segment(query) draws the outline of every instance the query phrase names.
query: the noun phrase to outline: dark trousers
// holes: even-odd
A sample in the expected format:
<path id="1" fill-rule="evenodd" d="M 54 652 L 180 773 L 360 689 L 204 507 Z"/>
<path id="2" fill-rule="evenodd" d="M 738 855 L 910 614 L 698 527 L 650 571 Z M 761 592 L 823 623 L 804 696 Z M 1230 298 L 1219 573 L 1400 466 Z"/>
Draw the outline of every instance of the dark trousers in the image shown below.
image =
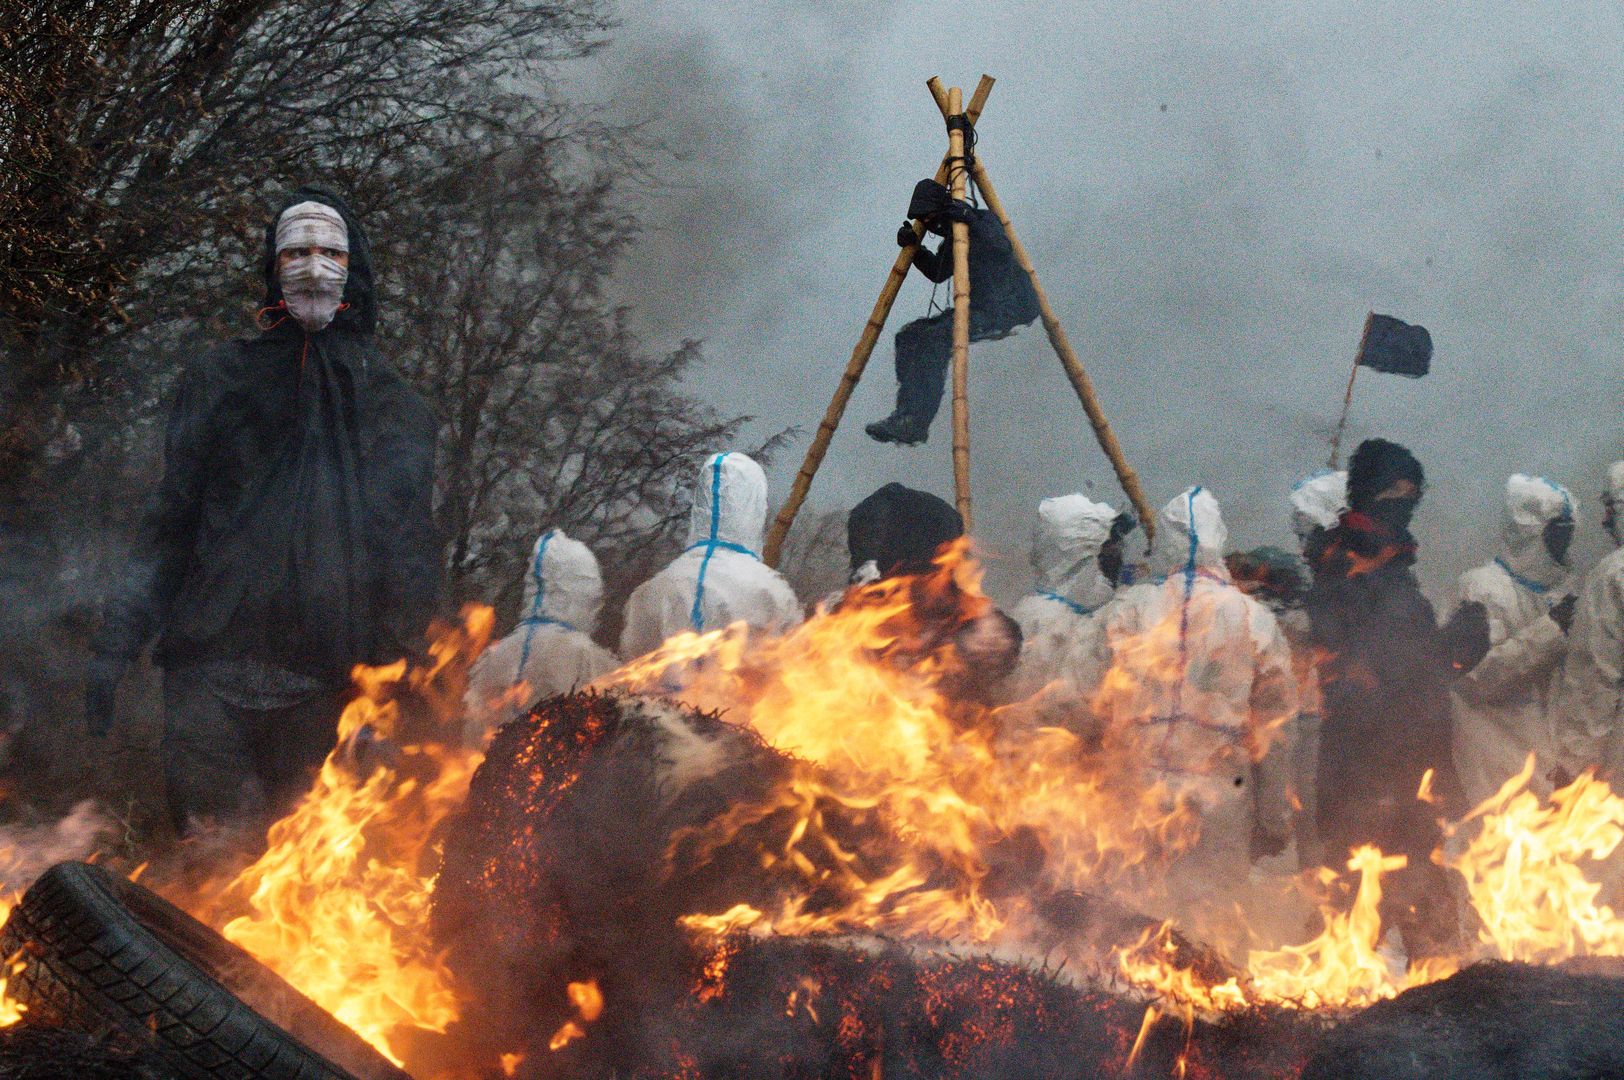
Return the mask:
<path id="1" fill-rule="evenodd" d="M 903 326 L 894 339 L 895 364 L 898 383 L 896 409 L 920 420 L 928 427 L 938 412 L 944 395 L 947 373 L 951 362 L 954 310 L 949 308 L 932 316 L 912 321 Z M 973 342 L 1000 339 L 1024 323 L 1014 322 L 997 312 L 977 315 L 973 306 L 969 340 Z"/>
<path id="2" fill-rule="evenodd" d="M 1431 862 L 1431 854 L 1444 840 L 1436 818 L 1450 815 L 1416 799 L 1422 767 L 1388 763 L 1386 768 L 1370 768 L 1371 750 L 1340 734 L 1333 722 L 1327 726 L 1318 773 L 1318 823 L 1325 866 L 1345 875 L 1350 848 L 1373 843 L 1387 855 L 1404 854 L 1408 860 L 1407 866 L 1384 877 L 1380 912 L 1383 928 L 1398 926 L 1411 959 L 1456 955 L 1460 945 L 1460 925 L 1449 871 Z M 1449 776 L 1437 781 L 1439 791 L 1453 791 L 1452 770 L 1442 769 Z M 1428 760 L 1419 748 L 1411 753 L 1411 761 Z"/>
<path id="3" fill-rule="evenodd" d="M 183 835 L 205 822 L 265 823 L 285 814 L 310 787 L 312 777 L 336 742 L 337 723 L 349 692 L 322 692 L 294 706 L 266 710 L 237 707 L 221 698 L 196 669 L 180 668 L 164 672 L 165 725 L 162 752 L 169 810 L 176 830 Z"/>
<path id="4" fill-rule="evenodd" d="M 951 308 L 935 315 L 907 323 L 894 338 L 895 363 L 898 385 L 896 408 L 929 425 L 939 410 L 944 395 L 946 376 L 952 354 L 953 312 Z"/>

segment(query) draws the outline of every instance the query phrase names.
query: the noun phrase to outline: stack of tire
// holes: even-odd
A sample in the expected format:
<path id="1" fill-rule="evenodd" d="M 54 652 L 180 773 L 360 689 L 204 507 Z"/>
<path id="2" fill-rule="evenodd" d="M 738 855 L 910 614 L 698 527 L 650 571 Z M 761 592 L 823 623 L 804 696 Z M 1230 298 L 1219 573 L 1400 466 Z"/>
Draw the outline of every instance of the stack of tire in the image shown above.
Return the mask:
<path id="1" fill-rule="evenodd" d="M 23 966 L 7 985 L 12 997 L 26 1007 L 25 1025 L 90 1033 L 115 1050 L 140 1055 L 185 1080 L 411 1080 L 355 1034 L 251 956 L 154 893 L 92 864 L 63 862 L 43 875 L 25 894 L 0 933 L 0 957 L 17 957 Z"/>

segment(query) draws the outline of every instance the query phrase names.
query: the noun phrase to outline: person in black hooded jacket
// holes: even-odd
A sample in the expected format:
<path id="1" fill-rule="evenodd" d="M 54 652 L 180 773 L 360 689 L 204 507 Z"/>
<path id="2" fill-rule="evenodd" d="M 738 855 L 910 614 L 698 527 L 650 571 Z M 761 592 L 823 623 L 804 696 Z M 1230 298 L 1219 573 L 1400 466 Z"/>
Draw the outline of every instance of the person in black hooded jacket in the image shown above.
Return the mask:
<path id="1" fill-rule="evenodd" d="M 106 606 L 87 680 L 87 718 L 92 734 L 106 734 L 114 719 L 116 685 L 131 662 L 155 636 L 154 661 L 164 669 L 164 765 L 170 811 L 177 828 L 282 811 L 299 795 L 331 746 L 353 668 L 422 654 L 425 630 L 439 603 L 443 551 L 431 520 L 436 420 L 429 406 L 376 351 L 373 271 L 366 235 L 344 201 L 319 188 L 302 188 L 267 226 L 264 266 L 266 293 L 257 335 L 210 349 L 184 366 L 166 430 L 165 468 L 119 586 Z"/>
<path id="2" fill-rule="evenodd" d="M 1382 906 L 1383 924 L 1399 926 L 1411 958 L 1451 954 L 1458 930 L 1448 876 L 1430 857 L 1443 838 L 1437 821 L 1465 811 L 1452 760 L 1450 684 L 1488 651 L 1488 624 L 1481 605 L 1465 605 L 1441 628 L 1413 573 L 1417 547 L 1408 527 L 1426 487 L 1421 464 L 1401 445 L 1378 438 L 1362 442 L 1349 462 L 1348 507 L 1314 554 L 1314 581 L 1305 600 L 1324 701 L 1318 776 L 1318 828 L 1328 866 L 1343 871 L 1351 848 L 1372 843 L 1389 855 L 1405 854 L 1409 864 L 1389 879 Z"/>
<path id="3" fill-rule="evenodd" d="M 1035 320 L 1042 313 L 1032 281 L 1019 264 L 1005 230 L 995 213 L 952 198 L 948 188 L 927 178 L 917 184 L 909 206 L 909 218 L 920 219 L 927 231 L 944 239 L 935 253 L 917 245 L 911 264 L 935 284 L 951 280 L 953 272 L 953 222 L 965 223 L 969 233 L 970 341 L 996 340 Z M 895 410 L 887 417 L 864 428 L 874 440 L 909 445 L 925 442 L 944 395 L 946 375 L 952 354 L 953 308 L 948 308 L 934 315 L 909 322 L 898 331 L 894 343 L 898 387 Z M 896 236 L 903 248 L 919 244 L 911 222 L 904 222 Z"/>
<path id="4" fill-rule="evenodd" d="M 984 597 L 967 598 L 951 576 L 938 586 L 929 581 L 936 560 L 948 545 L 964 536 L 963 519 L 953 506 L 929 493 L 891 482 L 864 499 L 848 514 L 848 543 L 852 585 L 858 587 L 882 580 L 910 578 L 910 611 L 917 625 L 894 655 L 897 660 L 918 659 L 950 644 L 960 661 L 942 679 L 941 689 L 947 698 L 990 705 L 1019 658 L 1023 638 L 1018 624 Z"/>

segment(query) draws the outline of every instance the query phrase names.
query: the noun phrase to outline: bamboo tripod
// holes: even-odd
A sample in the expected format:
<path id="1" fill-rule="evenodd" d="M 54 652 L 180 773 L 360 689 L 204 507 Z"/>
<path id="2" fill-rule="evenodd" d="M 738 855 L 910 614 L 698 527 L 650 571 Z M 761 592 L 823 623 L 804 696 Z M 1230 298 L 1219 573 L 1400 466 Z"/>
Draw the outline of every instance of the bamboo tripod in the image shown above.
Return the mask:
<path id="1" fill-rule="evenodd" d="M 949 147 L 934 176 L 937 182 L 949 185 L 953 198 L 964 199 L 968 180 L 972 178 L 987 206 L 1000 221 L 1016 259 L 1033 286 L 1046 334 L 1122 487 L 1132 503 L 1150 539 L 1155 525 L 1135 471 L 1128 465 L 1087 374 L 1054 313 L 1034 267 L 978 157 L 966 153 L 965 139 L 980 117 L 995 80 L 983 74 L 966 107 L 959 87 L 945 88 L 936 76 L 926 82 L 947 126 Z M 898 254 L 805 457 L 785 503 L 775 519 L 765 544 L 764 561 L 776 567 L 790 528 L 806 498 L 851 397 L 867 365 L 925 232 L 923 221 L 912 222 L 916 240 Z M 956 503 L 968 531 L 972 522 L 969 466 L 968 353 L 971 296 L 968 269 L 968 226 L 956 221 L 953 226 L 953 273 L 952 430 Z"/>

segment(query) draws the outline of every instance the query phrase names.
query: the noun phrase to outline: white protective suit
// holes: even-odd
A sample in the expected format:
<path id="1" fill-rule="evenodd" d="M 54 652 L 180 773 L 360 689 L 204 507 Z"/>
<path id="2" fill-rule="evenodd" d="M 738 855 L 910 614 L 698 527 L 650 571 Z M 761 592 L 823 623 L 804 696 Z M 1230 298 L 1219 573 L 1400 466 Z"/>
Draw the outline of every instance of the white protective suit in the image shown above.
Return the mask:
<path id="1" fill-rule="evenodd" d="M 741 620 L 754 629 L 777 633 L 799 624 L 802 614 L 799 602 L 783 578 L 760 560 L 768 500 L 767 478 L 759 465 L 747 455 L 731 452 L 712 455 L 701 466 L 695 483 L 688 548 L 669 565 L 634 591 L 627 603 L 620 655 L 629 660 L 646 654 L 683 631 L 715 631 Z"/>
<path id="2" fill-rule="evenodd" d="M 1304 477 L 1291 488 L 1290 498 L 1292 509 L 1292 526 L 1300 544 L 1317 529 L 1329 530 L 1337 524 L 1341 514 L 1346 508 L 1347 471 L 1322 470 Z"/>
<path id="3" fill-rule="evenodd" d="M 1552 716 L 1560 763 L 1573 775 L 1592 764 L 1611 768 L 1615 786 L 1624 764 L 1624 540 L 1620 546 L 1599 562 L 1586 577 L 1579 594 Z M 1619 513 L 1624 514 L 1624 460 L 1610 466 L 1607 493 Z"/>
<path id="4" fill-rule="evenodd" d="M 1547 523 L 1576 513 L 1575 501 L 1566 489 L 1546 479 L 1517 474 L 1506 483 L 1507 520 L 1501 556 L 1460 576 L 1458 600 L 1482 603 L 1488 611 L 1490 652 L 1454 686 L 1453 759 L 1467 798 L 1473 806 L 1491 796 L 1522 768 L 1529 752 L 1539 755 L 1532 785 L 1543 793 L 1551 791 L 1546 776 L 1557 763 L 1547 711 L 1568 640 L 1549 612 L 1573 588 L 1570 568 L 1552 558 L 1542 537 Z"/>
<path id="5" fill-rule="evenodd" d="M 1118 512 L 1079 493 L 1042 500 L 1033 542 L 1032 563 L 1036 578 L 1034 592 L 1021 600 L 1010 613 L 1022 631 L 1023 643 L 1019 664 L 1008 682 L 1007 697 L 1014 702 L 1034 702 L 1034 723 L 1076 727 L 1081 718 L 1072 718 L 1069 713 L 1085 713 L 1101 673 L 1092 662 L 1100 653 L 1097 637 L 1104 631 L 1098 613 L 1113 597 L 1115 591 L 1098 566 L 1098 556 Z"/>
<path id="6" fill-rule="evenodd" d="M 490 733 L 543 698 L 571 692 L 618 667 L 614 655 L 593 641 L 603 598 L 603 585 L 599 565 L 590 549 L 559 530 L 549 530 L 537 539 L 527 573 L 520 622 L 511 634 L 487 648 L 471 668 L 464 703 L 464 740 L 472 747 L 482 747 Z"/>
<path id="7" fill-rule="evenodd" d="M 1320 865 L 1322 853 L 1317 830 L 1317 776 L 1323 703 L 1317 667 L 1310 640 L 1307 613 L 1300 606 L 1276 615 L 1290 647 L 1299 703 L 1294 742 L 1292 782 L 1300 809 L 1294 815 L 1299 863 L 1305 867 Z M 1346 506 L 1347 471 L 1320 470 L 1302 478 L 1290 489 L 1291 525 L 1305 560 L 1316 537 L 1336 526 Z"/>
<path id="8" fill-rule="evenodd" d="M 1155 542 L 1154 569 L 1168 571 L 1164 580 L 1134 586 L 1103 612 L 1111 667 L 1097 700 L 1106 720 L 1108 745 L 1121 745 L 1146 772 L 1146 783 L 1163 783 L 1174 798 L 1188 799 L 1201 815 L 1201 840 L 1168 868 L 1169 917 L 1199 918 L 1203 911 L 1219 916 L 1248 881 L 1253 830 L 1284 841 L 1289 835 L 1292 724 L 1299 710 L 1289 648 L 1272 612 L 1233 586 L 1222 557 L 1227 534 L 1217 501 L 1201 487 L 1189 489 L 1164 507 Z M 1238 949 L 1244 941 L 1244 929 L 1213 925 L 1207 929 Z"/>

